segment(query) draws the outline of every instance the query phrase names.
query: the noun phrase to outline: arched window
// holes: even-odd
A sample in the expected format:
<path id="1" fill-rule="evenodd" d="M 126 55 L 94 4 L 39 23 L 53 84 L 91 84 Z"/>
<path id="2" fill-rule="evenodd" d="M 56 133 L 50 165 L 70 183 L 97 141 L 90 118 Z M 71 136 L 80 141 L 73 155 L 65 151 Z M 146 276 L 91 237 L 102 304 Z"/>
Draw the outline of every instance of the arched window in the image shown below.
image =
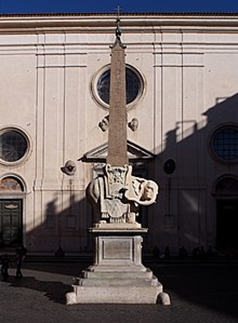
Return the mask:
<path id="1" fill-rule="evenodd" d="M 227 196 L 234 195 L 238 195 L 238 181 L 236 178 L 232 177 L 229 176 L 221 179 L 216 183 L 215 188 L 215 194 L 218 195 Z"/>
<path id="2" fill-rule="evenodd" d="M 6 177 L 0 180 L 0 192 L 23 192 L 24 190 L 24 188 L 21 182 L 17 179 L 13 177 Z"/>

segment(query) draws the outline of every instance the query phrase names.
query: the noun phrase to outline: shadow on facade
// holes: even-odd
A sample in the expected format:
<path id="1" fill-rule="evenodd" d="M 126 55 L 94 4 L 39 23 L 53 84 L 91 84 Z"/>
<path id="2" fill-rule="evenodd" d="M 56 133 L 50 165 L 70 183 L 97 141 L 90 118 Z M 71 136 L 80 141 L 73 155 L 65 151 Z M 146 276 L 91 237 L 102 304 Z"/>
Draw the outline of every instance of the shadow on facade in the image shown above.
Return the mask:
<path id="1" fill-rule="evenodd" d="M 155 163 L 155 180 L 160 184 L 161 194 L 158 200 L 158 224 L 163 230 L 157 232 L 160 236 L 158 246 L 162 240 L 162 249 L 166 246 L 177 246 L 177 254 L 181 247 L 185 247 L 192 256 L 193 248 L 204 246 L 205 249 L 211 247 L 219 247 L 224 254 L 224 249 L 230 249 L 238 258 L 238 237 L 233 228 L 238 226 L 238 219 L 235 215 L 238 211 L 237 203 L 233 201 L 238 199 L 237 170 L 237 135 L 238 105 L 238 93 L 228 98 L 217 98 L 216 104 L 199 117 L 201 121 L 197 123 L 197 116 L 190 120 L 183 122 L 177 122 L 174 129 L 168 132 L 164 147 L 157 147 L 158 151 L 163 151 L 157 155 Z M 225 132 L 211 144 L 214 133 L 221 127 L 233 127 L 234 133 L 230 135 L 233 139 L 233 147 L 228 142 L 229 133 Z M 176 165 L 175 171 L 171 174 L 166 174 L 164 170 L 165 162 L 170 159 L 174 160 Z M 224 220 L 219 231 L 218 215 L 219 211 L 218 202 L 219 200 L 224 208 L 222 216 Z M 229 159 L 226 163 L 214 153 L 214 149 L 219 154 L 224 155 Z M 227 217 L 229 208 L 235 211 L 229 213 Z M 159 205 L 159 199 L 163 202 Z"/>
<path id="2" fill-rule="evenodd" d="M 233 185 L 228 181 L 227 186 L 216 192 L 216 185 L 220 179 L 227 178 L 237 180 L 238 163 L 230 162 L 224 162 L 215 156 L 211 146 L 211 138 L 215 131 L 224 125 L 235 126 L 238 119 L 238 93 L 229 98 L 217 98 L 216 104 L 201 115 L 200 122 L 196 123 L 197 115 L 193 120 L 189 120 L 183 123 L 177 122 L 173 130 L 168 131 L 164 147 L 157 147 L 158 151 L 163 151 L 157 154 L 153 162 L 147 165 L 148 178 L 154 179 L 160 186 L 160 194 L 157 204 L 149 207 L 155 215 L 150 218 L 150 210 L 146 225 L 149 229 L 148 240 L 150 246 L 145 246 L 146 251 L 152 251 L 156 245 L 162 251 L 168 246 L 171 250 L 171 254 L 178 255 L 181 246 L 187 249 L 191 257 L 194 248 L 202 247 L 206 250 L 210 247 L 217 247 L 217 242 L 221 243 L 220 248 L 225 257 L 226 249 L 232 249 L 231 254 L 238 255 L 238 238 L 234 228 L 238 227 L 238 218 L 233 215 L 222 223 L 221 227 L 225 228 L 220 234 L 217 230 L 218 211 L 217 200 L 228 201 L 228 204 L 222 204 L 225 210 L 222 215 L 225 220 L 227 210 L 232 207 L 238 212 L 238 203 L 232 203 L 238 198 L 238 186 Z M 62 212 L 57 212 L 61 197 L 60 193 L 49 202 L 45 210 L 45 221 L 32 231 L 27 233 L 26 241 L 31 249 L 37 251 L 35 246 L 39 246 L 39 250 L 45 250 L 50 246 L 51 253 L 56 252 L 60 246 L 66 252 L 90 252 L 92 248 L 91 237 L 87 229 L 93 224 L 91 204 L 84 198 L 79 202 L 75 192 L 69 191 L 68 201 L 63 201 L 68 207 L 64 208 Z M 170 174 L 165 173 L 164 165 L 167 159 L 174 159 L 176 166 L 175 171 Z M 225 153 L 225 136 L 216 146 L 223 145 L 222 153 Z M 237 154 L 237 140 L 234 136 L 234 142 L 233 155 Z M 221 237 L 217 238 L 218 232 Z"/>
<path id="3" fill-rule="evenodd" d="M 28 248 L 40 253 L 43 250 L 49 250 L 44 254 L 54 255 L 61 248 L 66 254 L 71 253 L 86 253 L 92 250 L 91 236 L 86 228 L 90 228 L 93 221 L 93 214 L 92 209 L 87 200 L 84 197 L 81 201 L 76 197 L 75 193 L 70 192 L 69 197 L 64 200 L 64 202 L 68 207 L 64 208 L 62 212 L 58 212 L 60 196 L 55 198 L 47 204 L 45 211 L 45 221 L 39 226 L 33 230 L 27 233 L 26 239 Z"/>
<path id="4" fill-rule="evenodd" d="M 234 125 L 238 119 L 238 94 L 226 99 L 218 99 L 217 104 L 204 113 L 206 120 L 197 123 L 195 118 L 183 124 L 178 122 L 172 131 L 168 132 L 164 150 L 159 148 L 163 152 L 158 154 L 154 161 L 155 172 L 154 179 L 160 184 L 162 205 L 158 199 L 158 204 L 154 207 L 158 216 L 157 223 L 148 222 L 149 232 L 158 232 L 153 228 L 159 225 L 161 238 L 157 242 L 160 248 L 160 240 L 162 247 L 169 245 L 171 241 L 178 249 L 183 246 L 188 249 L 192 247 L 213 245 L 216 240 L 216 225 L 217 217 L 215 189 L 215 185 L 219 179 L 225 176 L 236 177 L 237 173 L 237 163 L 224 163 L 214 156 L 210 144 L 210 139 L 215 130 L 226 124 Z M 232 315 L 238 315 L 234 302 L 237 298 L 237 286 L 234 272 L 238 266 L 224 265 L 216 266 L 176 266 L 159 266 L 153 270 L 169 292 L 177 294 L 190 301 Z M 27 233 L 27 239 L 33 246 L 38 244 L 42 250 L 45 245 L 50 245 L 52 252 L 57 250 L 60 245 L 67 252 L 69 246 L 75 245 L 75 252 L 84 252 L 91 251 L 92 245 L 91 238 L 86 229 L 93 224 L 91 207 L 85 199 L 78 201 L 73 193 L 69 197 L 69 206 L 59 213 L 57 209 L 58 198 L 54 198 L 46 207 L 45 214 L 46 221 L 34 230 Z M 27 277 L 22 283 L 24 287 L 31 288 L 42 291 L 60 290 L 62 294 L 68 291 L 68 286 L 58 282 L 45 282 L 40 284 L 34 277 Z M 176 163 L 176 170 L 170 175 L 164 173 L 164 162 L 169 159 L 173 159 Z M 229 196 L 225 186 L 225 194 L 220 199 L 237 199 L 237 192 L 231 189 Z M 227 222 L 227 226 L 231 228 L 229 232 L 233 234 L 233 228 L 238 226 L 238 216 L 231 223 Z M 238 248 L 238 235 L 233 242 L 233 249 Z M 62 301 L 62 297 L 52 296 L 57 303 Z M 149 175 L 153 175 L 153 170 L 149 170 Z M 18 287 L 17 283 L 13 283 L 13 287 Z M 230 243 L 226 239 L 224 243 Z M 60 270 L 59 264 L 56 270 Z M 225 302 L 223 297 L 227 297 Z"/>

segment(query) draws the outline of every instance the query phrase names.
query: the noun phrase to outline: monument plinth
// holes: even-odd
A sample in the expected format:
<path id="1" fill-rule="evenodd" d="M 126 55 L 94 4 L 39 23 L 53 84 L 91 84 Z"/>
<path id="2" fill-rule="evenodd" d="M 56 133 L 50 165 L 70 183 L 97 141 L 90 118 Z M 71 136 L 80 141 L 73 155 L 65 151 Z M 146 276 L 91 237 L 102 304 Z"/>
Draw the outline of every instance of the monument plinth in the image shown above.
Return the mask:
<path id="1" fill-rule="evenodd" d="M 141 259 L 142 239 L 142 234 L 146 233 L 147 229 L 134 227 L 129 225 L 126 229 L 119 226 L 112 228 L 109 223 L 108 228 L 105 225 L 89 229 L 95 235 L 95 255 L 94 264 L 83 270 L 73 286 L 74 291 L 67 296 L 68 304 L 81 303 L 94 303 L 153 304 L 157 303 L 163 290 L 162 286 L 151 270 L 143 266 Z"/>
<path id="2" fill-rule="evenodd" d="M 154 181 L 136 177 L 132 175 L 132 167 L 128 165 L 127 146 L 127 114 L 126 109 L 125 48 L 120 39 L 119 17 L 117 21 L 116 39 L 111 52 L 111 77 L 110 86 L 109 119 L 108 153 L 107 162 L 102 173 L 92 180 L 87 189 L 87 195 L 95 208 L 97 219 L 94 225 L 88 230 L 94 235 L 94 263 L 80 273 L 73 286 L 73 292 L 67 293 L 67 304 L 84 303 L 107 303 L 156 304 L 159 300 L 163 301 L 165 295 L 162 286 L 151 270 L 142 265 L 142 247 L 143 235 L 147 233 L 147 229 L 142 227 L 136 220 L 140 205 L 146 206 L 154 203 L 158 193 L 158 186 Z"/>

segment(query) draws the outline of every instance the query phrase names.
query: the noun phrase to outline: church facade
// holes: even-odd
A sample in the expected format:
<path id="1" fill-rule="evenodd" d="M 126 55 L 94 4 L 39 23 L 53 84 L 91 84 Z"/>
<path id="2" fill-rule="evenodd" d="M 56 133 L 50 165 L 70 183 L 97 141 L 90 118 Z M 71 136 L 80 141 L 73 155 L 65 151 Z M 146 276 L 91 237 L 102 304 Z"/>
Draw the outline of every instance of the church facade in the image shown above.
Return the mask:
<path id="1" fill-rule="evenodd" d="M 237 253 L 238 243 L 236 232 L 238 221 L 238 100 L 237 92 L 238 66 L 238 14 L 192 14 L 121 14 L 122 41 L 126 46 L 126 83 L 128 154 L 135 175 L 154 180 L 160 188 L 156 203 L 146 209 L 142 207 L 137 221 L 150 229 L 144 239 L 145 251 L 150 252 L 157 246 L 161 251 L 168 246 L 172 254 L 177 254 L 180 248 L 184 247 L 191 253 L 194 248 L 214 246 L 222 252 L 229 249 Z M 108 126 L 109 118 L 110 48 L 115 38 L 115 14 L 53 14 L 49 15 L 0 15 L 0 92 L 0 249 L 14 247 L 23 243 L 30 252 L 55 252 L 60 245 L 66 253 L 90 252 L 92 248 L 91 237 L 88 231 L 94 220 L 92 207 L 86 199 L 86 187 L 104 163 L 107 155 Z"/>

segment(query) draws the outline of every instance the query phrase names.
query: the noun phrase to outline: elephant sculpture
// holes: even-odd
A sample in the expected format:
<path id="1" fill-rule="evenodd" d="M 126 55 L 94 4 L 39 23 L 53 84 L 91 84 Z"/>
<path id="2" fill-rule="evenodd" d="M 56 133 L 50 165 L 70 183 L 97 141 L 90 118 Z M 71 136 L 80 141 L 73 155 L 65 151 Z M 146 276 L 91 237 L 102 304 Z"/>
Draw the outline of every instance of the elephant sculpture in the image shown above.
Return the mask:
<path id="1" fill-rule="evenodd" d="M 128 165 L 121 167 L 115 167 L 108 164 L 104 168 L 104 172 L 90 182 L 86 190 L 88 199 L 94 207 L 96 215 L 96 222 L 105 221 L 112 223 L 135 223 L 139 210 L 139 205 L 148 205 L 155 203 L 158 192 L 158 186 L 154 181 L 132 176 L 132 167 Z"/>

